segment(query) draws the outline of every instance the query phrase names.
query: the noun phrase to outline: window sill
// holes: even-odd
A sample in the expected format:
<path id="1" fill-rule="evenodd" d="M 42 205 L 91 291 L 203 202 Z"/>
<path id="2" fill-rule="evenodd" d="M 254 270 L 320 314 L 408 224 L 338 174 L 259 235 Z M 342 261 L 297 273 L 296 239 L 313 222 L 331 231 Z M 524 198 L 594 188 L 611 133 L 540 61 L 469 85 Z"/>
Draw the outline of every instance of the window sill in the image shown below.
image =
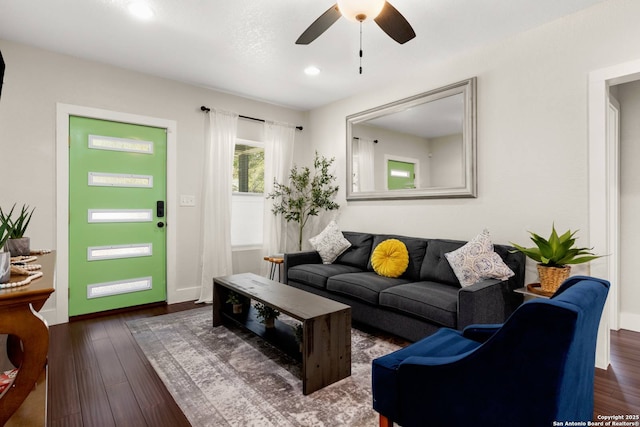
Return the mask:
<path id="1" fill-rule="evenodd" d="M 248 245 L 244 246 L 232 246 L 232 252 L 237 252 L 250 251 L 261 250 L 263 246 L 259 245 Z"/>

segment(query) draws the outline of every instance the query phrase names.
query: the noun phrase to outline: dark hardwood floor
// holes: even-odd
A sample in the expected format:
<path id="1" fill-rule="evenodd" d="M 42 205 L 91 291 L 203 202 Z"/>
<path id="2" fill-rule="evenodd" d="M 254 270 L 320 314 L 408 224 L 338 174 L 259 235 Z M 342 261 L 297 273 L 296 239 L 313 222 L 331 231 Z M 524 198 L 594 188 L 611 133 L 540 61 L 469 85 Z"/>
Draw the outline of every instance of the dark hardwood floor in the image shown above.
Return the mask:
<path id="1" fill-rule="evenodd" d="M 93 426 L 165 426 L 170 427 L 191 426 L 135 342 L 124 322 L 137 318 L 155 316 L 200 307 L 192 302 L 183 303 L 143 309 L 81 320 L 50 327 L 50 336 L 47 425 L 52 427 Z"/>
<path id="2" fill-rule="evenodd" d="M 190 425 L 133 339 L 125 323 L 127 320 L 164 314 L 200 307 L 191 302 L 149 308 L 75 321 L 50 327 L 49 379 L 48 386 L 48 425 L 52 427 L 63 426 L 167 426 L 173 427 Z M 612 331 L 611 348 L 612 363 L 608 370 L 596 369 L 595 382 L 595 415 L 636 415 L 640 414 L 640 333 L 622 330 L 617 332 Z"/>

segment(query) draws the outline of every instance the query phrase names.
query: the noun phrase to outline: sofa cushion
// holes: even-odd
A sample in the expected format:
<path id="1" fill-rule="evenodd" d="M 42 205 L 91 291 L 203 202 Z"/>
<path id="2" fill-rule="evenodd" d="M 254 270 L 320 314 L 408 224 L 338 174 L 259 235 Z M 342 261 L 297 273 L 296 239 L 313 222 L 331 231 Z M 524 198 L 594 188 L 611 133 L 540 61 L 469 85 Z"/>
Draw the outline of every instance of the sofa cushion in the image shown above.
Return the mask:
<path id="1" fill-rule="evenodd" d="M 386 289 L 380 292 L 380 306 L 388 307 L 417 316 L 447 327 L 455 328 L 457 323 L 458 289 L 446 284 L 431 282 L 416 282 L 396 286 Z"/>
<path id="2" fill-rule="evenodd" d="M 358 273 L 344 274 L 333 276 L 328 280 L 326 286 L 327 290 L 346 295 L 369 303 L 374 305 L 378 305 L 380 292 L 390 287 L 406 283 L 409 280 L 398 278 L 390 278 L 382 277 L 373 272 Z"/>
<path id="3" fill-rule="evenodd" d="M 451 285 L 459 288 L 460 284 L 454 272 L 445 256 L 445 253 L 451 252 L 463 246 L 467 242 L 451 240 L 434 239 L 429 241 L 424 260 L 421 266 L 419 280 L 424 281 L 431 281 Z"/>
<path id="4" fill-rule="evenodd" d="M 499 255 L 495 251 L 487 229 L 475 237 L 463 246 L 456 250 L 445 254 L 447 259 L 460 283 L 464 287 L 469 286 L 483 279 L 488 279 L 493 278 L 502 280 L 506 280 L 514 275 L 514 272 L 507 266 Z"/>
<path id="5" fill-rule="evenodd" d="M 304 264 L 289 268 L 287 273 L 288 279 L 297 282 L 322 289 L 326 289 L 327 279 L 332 276 L 363 271 L 358 268 L 346 265 L 334 264 Z"/>
<path id="6" fill-rule="evenodd" d="M 371 262 L 375 272 L 381 276 L 395 278 L 400 277 L 407 269 L 409 261 L 409 255 L 405 244 L 397 239 L 388 239 L 377 246 L 373 252 L 371 258 Z"/>
<path id="7" fill-rule="evenodd" d="M 351 246 L 351 244 L 343 235 L 335 221 L 331 221 L 325 228 L 324 230 L 317 235 L 309 239 L 309 241 L 312 246 L 319 254 L 324 264 L 330 264 L 334 262 L 338 256 Z"/>
<path id="8" fill-rule="evenodd" d="M 343 236 L 351 243 L 351 247 L 349 248 L 336 259 L 335 263 L 347 265 L 360 268 L 362 270 L 366 270 L 371 252 L 373 238 L 373 234 L 343 231 Z"/>
<path id="9" fill-rule="evenodd" d="M 393 235 L 374 235 L 372 247 L 374 251 L 379 244 L 388 239 L 398 239 L 406 245 L 409 255 L 409 264 L 406 271 L 401 277 L 402 279 L 419 280 L 420 274 L 420 269 L 425 255 L 425 251 L 427 247 L 427 239 Z M 370 260 L 367 267 L 368 271 L 373 271 L 373 267 Z"/>

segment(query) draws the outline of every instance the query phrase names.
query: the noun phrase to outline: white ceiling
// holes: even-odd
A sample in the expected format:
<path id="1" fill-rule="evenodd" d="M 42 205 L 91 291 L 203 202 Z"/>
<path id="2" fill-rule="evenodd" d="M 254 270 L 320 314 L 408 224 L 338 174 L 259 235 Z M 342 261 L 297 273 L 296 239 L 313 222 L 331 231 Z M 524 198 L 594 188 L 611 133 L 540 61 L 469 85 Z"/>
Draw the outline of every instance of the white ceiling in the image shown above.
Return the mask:
<path id="1" fill-rule="evenodd" d="M 146 0 L 155 12 L 155 18 L 147 23 L 136 19 L 127 14 L 128 0 L 1 0 L 0 5 L 0 38 L 163 77 L 303 110 L 311 109 L 351 95 L 383 85 L 436 62 L 543 24 L 605 0 L 397 0 L 391 2 L 413 26 L 417 37 L 404 45 L 397 44 L 373 23 L 363 25 L 364 74 L 358 75 L 359 25 L 342 18 L 309 46 L 294 45 L 295 40 L 315 19 L 333 5 L 333 0 Z M 322 69 L 319 76 L 307 77 L 302 70 L 310 64 Z M 5 56 L 7 67 L 11 68 L 10 59 Z"/>

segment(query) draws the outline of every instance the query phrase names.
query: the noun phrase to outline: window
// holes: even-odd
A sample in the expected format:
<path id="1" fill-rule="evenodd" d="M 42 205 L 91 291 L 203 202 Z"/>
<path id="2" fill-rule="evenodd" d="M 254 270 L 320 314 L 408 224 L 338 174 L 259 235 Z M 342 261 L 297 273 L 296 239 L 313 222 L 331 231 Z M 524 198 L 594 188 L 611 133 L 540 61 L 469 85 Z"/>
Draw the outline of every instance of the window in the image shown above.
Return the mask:
<path id="1" fill-rule="evenodd" d="M 260 142 L 237 139 L 236 141 L 233 166 L 231 235 L 232 247 L 237 248 L 257 248 L 262 246 L 263 240 L 264 179 L 264 145 Z"/>

